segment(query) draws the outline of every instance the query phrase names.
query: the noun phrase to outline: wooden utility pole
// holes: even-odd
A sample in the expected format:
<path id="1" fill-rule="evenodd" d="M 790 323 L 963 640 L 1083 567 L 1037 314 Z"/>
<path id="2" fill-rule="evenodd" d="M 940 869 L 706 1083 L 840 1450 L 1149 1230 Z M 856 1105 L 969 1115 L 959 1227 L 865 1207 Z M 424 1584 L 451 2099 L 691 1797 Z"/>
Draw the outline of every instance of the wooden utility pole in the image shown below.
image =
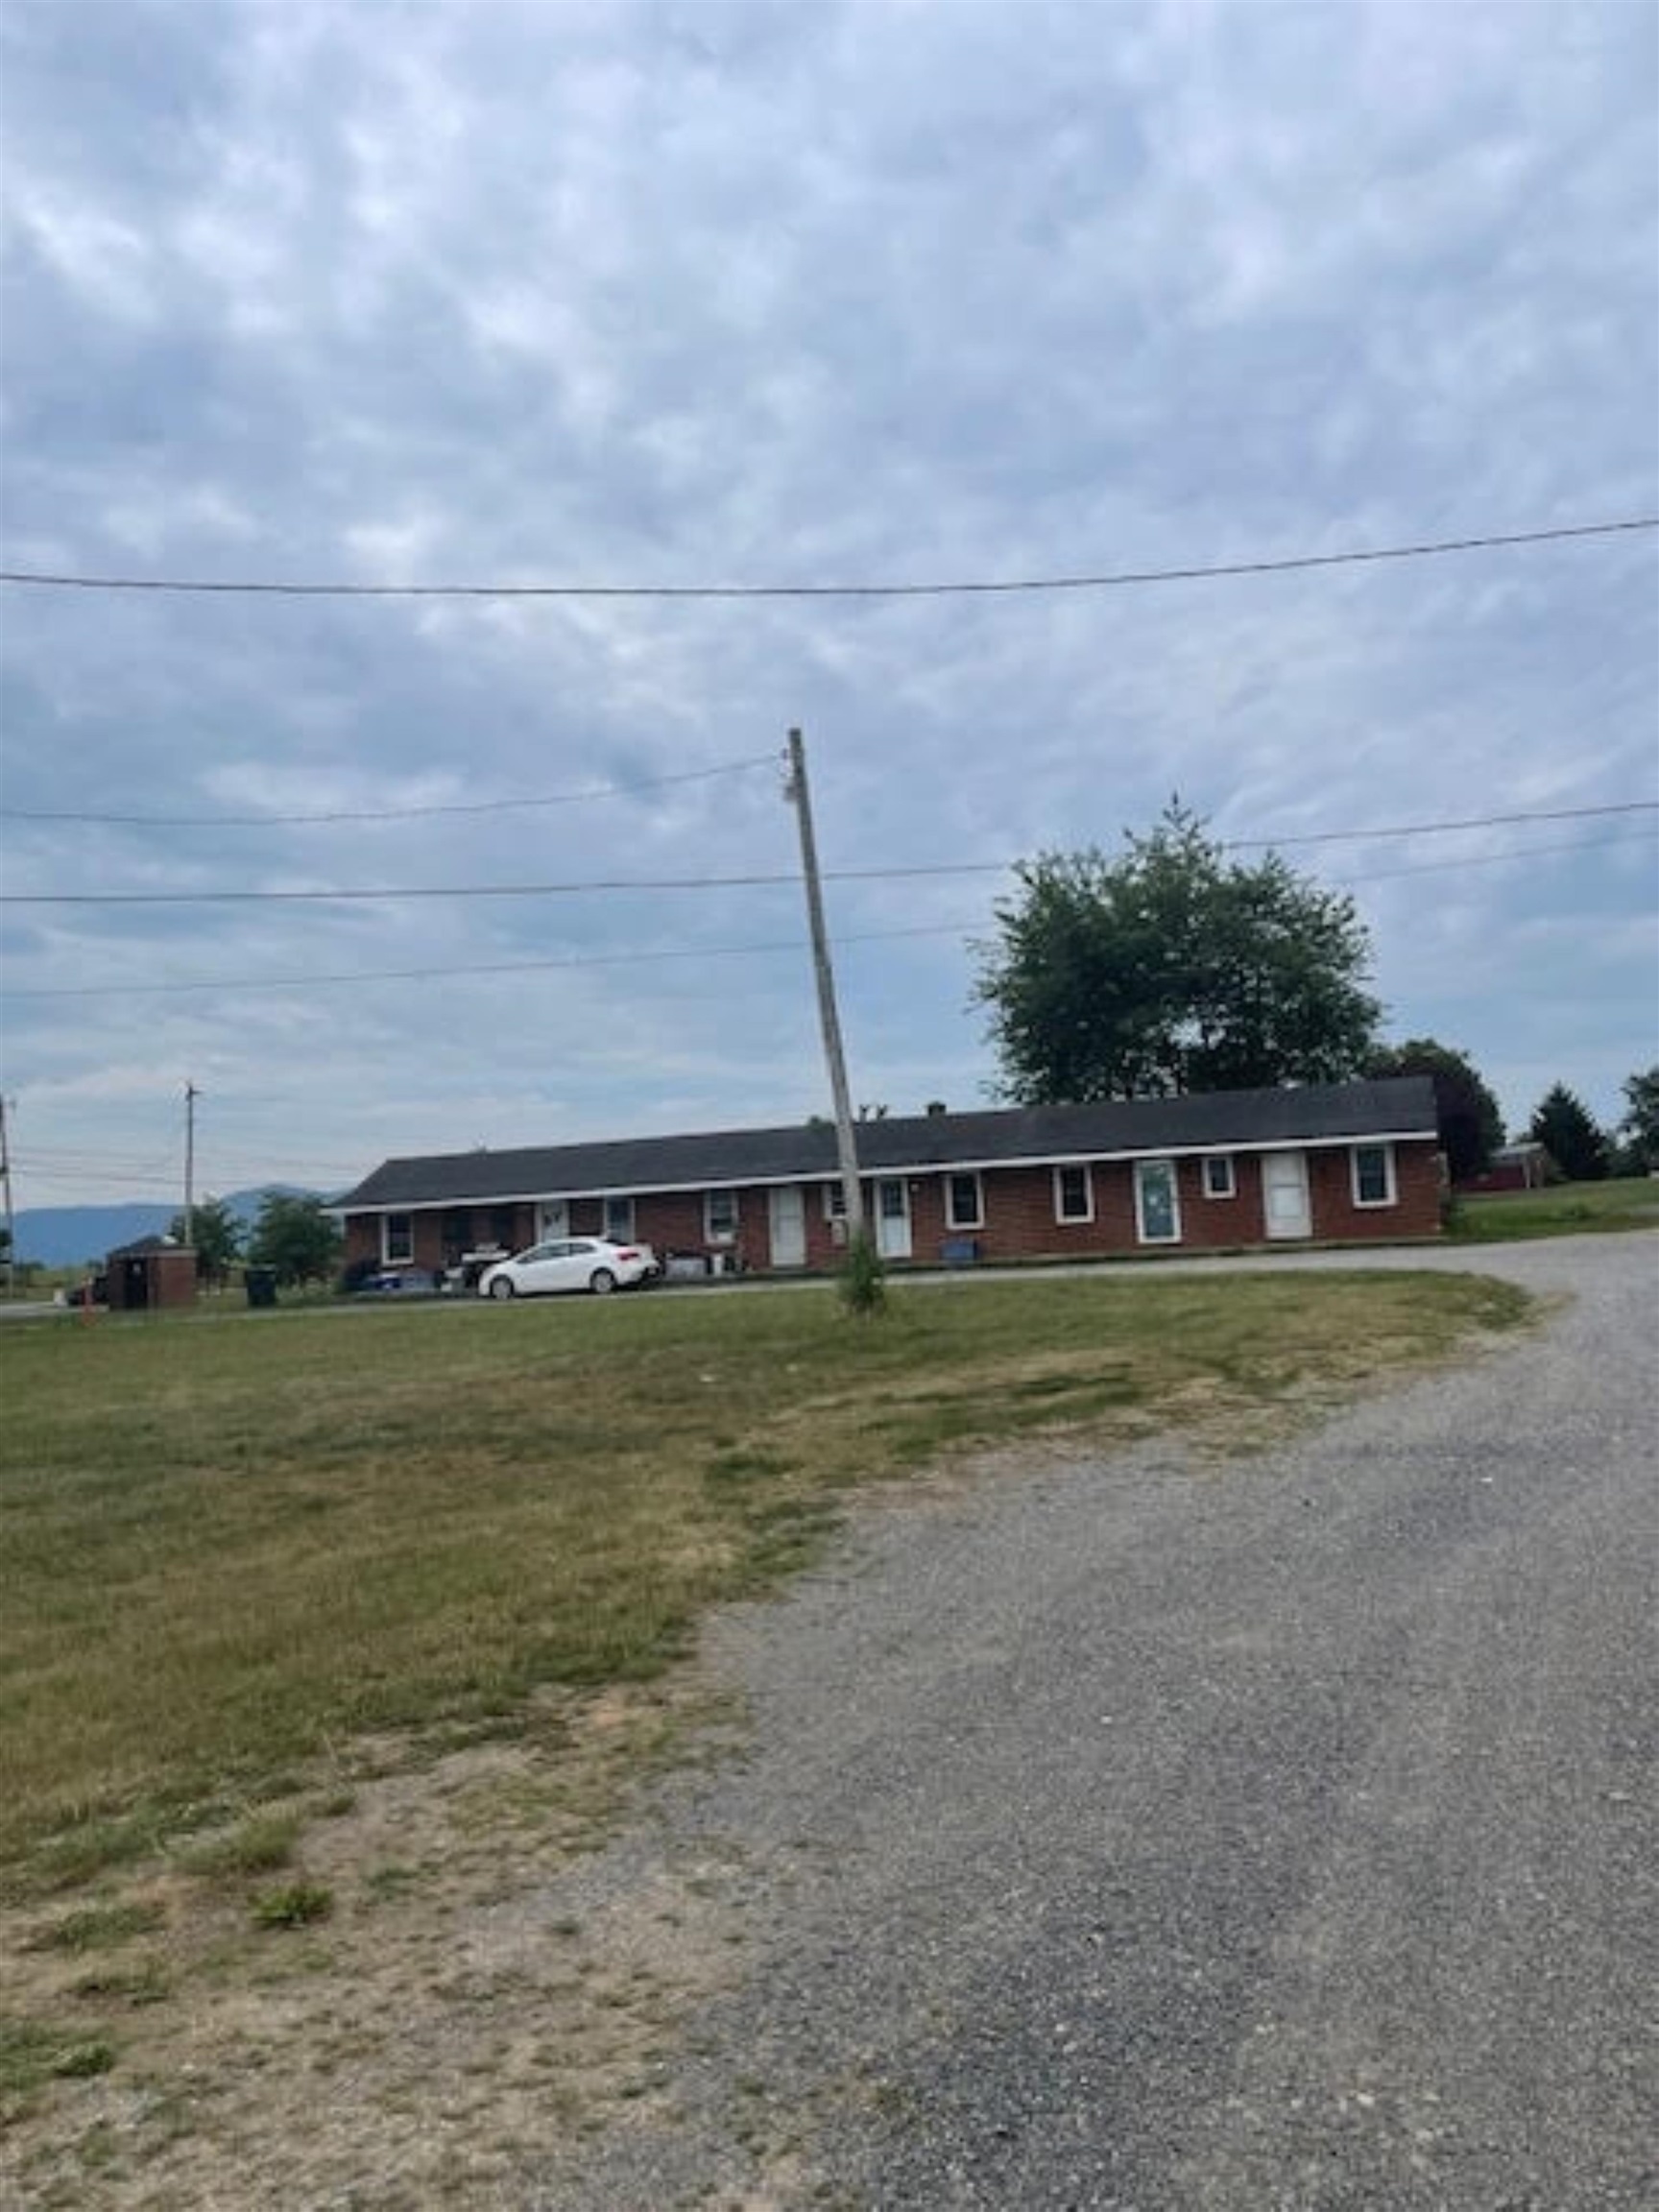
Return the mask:
<path id="1" fill-rule="evenodd" d="M 850 1244 L 863 1233 L 864 1214 L 854 1130 L 824 914 L 802 732 L 794 728 L 788 732 L 786 798 L 793 804 L 797 815 L 822 1032 L 832 1094 L 847 1236 Z"/>
<path id="2" fill-rule="evenodd" d="M 5 1259 L 6 1293 L 9 1299 L 15 1294 L 15 1220 L 13 1208 L 9 1128 L 8 1123 L 8 1100 L 0 1094 L 0 1191 L 3 1195 L 6 1252 Z"/>
<path id="3" fill-rule="evenodd" d="M 192 1082 L 187 1079 L 184 1094 L 186 1120 L 184 1165 L 184 1200 L 183 1218 L 185 1246 L 193 1249 L 194 1172 L 194 1102 L 200 1094 Z"/>

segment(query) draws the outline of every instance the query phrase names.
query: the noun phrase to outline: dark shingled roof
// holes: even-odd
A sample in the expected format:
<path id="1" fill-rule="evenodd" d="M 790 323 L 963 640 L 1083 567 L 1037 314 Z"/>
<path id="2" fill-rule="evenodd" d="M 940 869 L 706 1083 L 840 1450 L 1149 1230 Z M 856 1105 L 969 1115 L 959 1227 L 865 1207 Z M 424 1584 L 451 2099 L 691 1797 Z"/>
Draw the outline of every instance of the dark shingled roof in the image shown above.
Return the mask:
<path id="1" fill-rule="evenodd" d="M 1436 1118 L 1432 1082 L 1423 1075 L 1351 1083 L 867 1120 L 856 1125 L 860 1169 L 876 1173 L 1305 1143 L 1314 1145 L 1386 1136 L 1435 1137 Z M 469 1204 L 544 1196 L 630 1193 L 833 1178 L 837 1171 L 835 1129 L 825 1123 L 389 1160 L 333 1205 L 343 1213 Z"/>

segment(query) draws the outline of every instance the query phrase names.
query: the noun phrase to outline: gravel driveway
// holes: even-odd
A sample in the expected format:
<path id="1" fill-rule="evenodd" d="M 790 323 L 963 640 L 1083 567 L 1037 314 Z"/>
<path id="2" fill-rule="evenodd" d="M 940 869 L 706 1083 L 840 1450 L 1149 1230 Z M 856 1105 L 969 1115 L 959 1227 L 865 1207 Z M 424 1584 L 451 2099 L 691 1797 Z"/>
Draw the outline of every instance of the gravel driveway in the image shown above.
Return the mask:
<path id="1" fill-rule="evenodd" d="M 672 1783 L 656 1813 L 581 1872 L 561 1911 L 645 1891 L 670 1867 L 724 1918 L 732 1965 L 635 2111 L 559 2171 L 526 2176 L 523 2202 L 565 2212 L 668 2212 L 679 2206 L 1119 2208 L 1119 2212 L 1560 2212 L 1659 2204 L 1653 1811 L 1656 1238 L 1612 1237 L 1452 1254 L 1380 1254 L 1378 1264 L 1473 1268 L 1572 1298 L 1548 1326 L 1462 1369 L 1389 1391 L 1268 1455 L 1217 1468 L 1189 1460 L 1180 1442 L 979 1483 L 916 1509 L 865 1514 L 835 1561 L 777 1602 L 723 1615 L 709 1638 L 709 1667 L 749 1698 L 755 1730 L 745 1758 Z"/>

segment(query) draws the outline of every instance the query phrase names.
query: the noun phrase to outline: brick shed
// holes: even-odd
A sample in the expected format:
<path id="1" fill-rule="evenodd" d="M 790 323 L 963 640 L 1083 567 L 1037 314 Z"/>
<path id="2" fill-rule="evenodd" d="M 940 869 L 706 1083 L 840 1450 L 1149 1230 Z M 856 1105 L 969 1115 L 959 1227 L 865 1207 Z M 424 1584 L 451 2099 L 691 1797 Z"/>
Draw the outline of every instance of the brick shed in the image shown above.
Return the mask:
<path id="1" fill-rule="evenodd" d="M 137 1310 L 186 1308 L 195 1304 L 197 1293 L 197 1256 L 194 1250 L 162 1237 L 149 1237 L 111 1251 L 106 1260 L 107 1302 L 111 1310 Z"/>

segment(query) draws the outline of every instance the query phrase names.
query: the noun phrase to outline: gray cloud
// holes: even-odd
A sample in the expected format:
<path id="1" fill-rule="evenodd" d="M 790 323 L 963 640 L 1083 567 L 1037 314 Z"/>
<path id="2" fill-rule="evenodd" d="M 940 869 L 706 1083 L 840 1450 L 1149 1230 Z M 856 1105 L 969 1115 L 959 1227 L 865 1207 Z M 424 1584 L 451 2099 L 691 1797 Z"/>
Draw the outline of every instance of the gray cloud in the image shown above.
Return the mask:
<path id="1" fill-rule="evenodd" d="M 4 526 L 7 565 L 224 577 L 693 583 L 1052 574 L 1311 552 L 1650 510 L 1659 460 L 1653 19 L 1628 8 L 84 8 L 12 11 L 4 67 Z M 773 751 L 804 722 L 830 865 L 930 865 L 1117 838 L 1178 789 L 1230 835 L 1296 832 L 1652 796 L 1658 650 L 1648 540 L 1127 592 L 900 604 L 425 603 L 118 599 L 10 592 L 2 602 L 7 806 L 180 816 L 489 803 L 655 779 Z M 44 1203 L 53 1150 L 166 1153 L 184 1075 L 203 1085 L 208 1173 L 352 1175 L 385 1151 L 777 1118 L 822 1099 L 805 953 L 717 950 L 800 940 L 799 900 L 788 888 L 422 905 L 13 909 L 5 926 L 8 1087 Z M 1613 1113 L 1621 1075 L 1654 1057 L 1651 845 L 1502 861 L 1541 830 L 1316 851 L 1322 873 L 1356 876 L 1396 1027 L 1467 1046 L 1518 1117 L 1558 1074 Z M 4 823 L 13 890 L 329 886 L 768 873 L 792 866 L 793 830 L 770 766 L 574 806 L 369 824 L 208 830 Z M 975 1096 L 991 1071 L 967 996 L 997 878 L 831 885 L 855 1087 L 898 1106 Z M 637 963 L 332 985 L 349 970 L 601 961 Z M 1377 875 L 1465 854 L 1465 870 Z"/>

